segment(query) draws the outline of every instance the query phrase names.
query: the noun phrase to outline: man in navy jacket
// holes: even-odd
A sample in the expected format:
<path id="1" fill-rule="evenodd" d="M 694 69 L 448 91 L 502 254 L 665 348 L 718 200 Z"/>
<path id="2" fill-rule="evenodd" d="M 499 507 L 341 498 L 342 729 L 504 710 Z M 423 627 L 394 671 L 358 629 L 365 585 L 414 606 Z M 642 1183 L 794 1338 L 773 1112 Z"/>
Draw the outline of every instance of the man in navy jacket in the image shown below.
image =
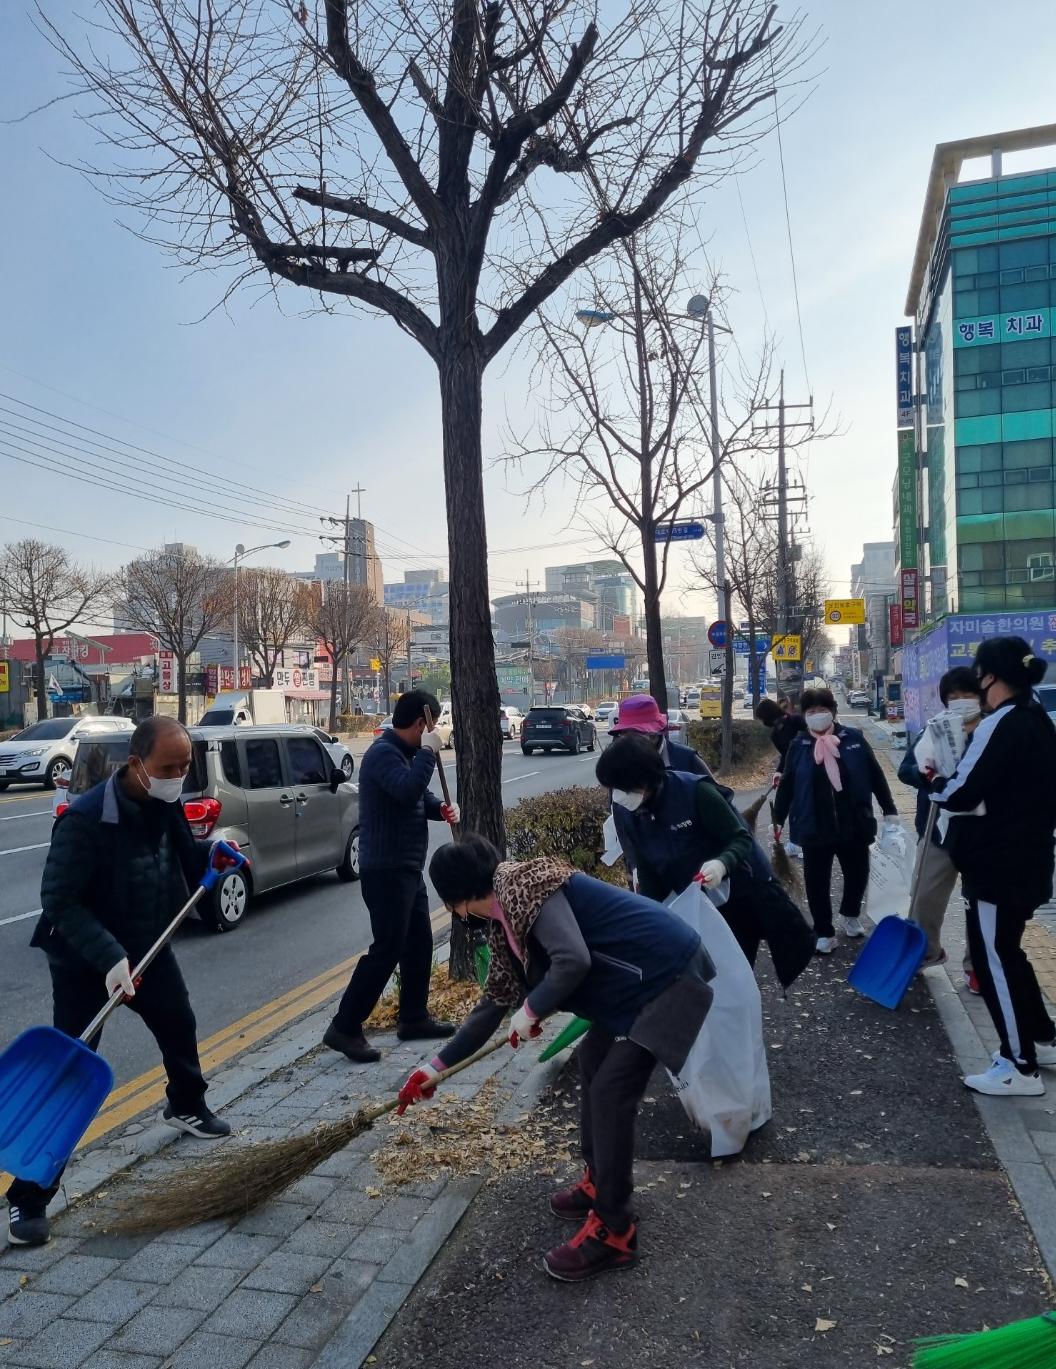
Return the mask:
<path id="1" fill-rule="evenodd" d="M 363 1026 L 398 964 L 400 971 L 400 1002 L 397 1034 L 401 1040 L 442 1038 L 454 1033 L 454 1025 L 438 1021 L 428 1013 L 428 992 L 433 950 L 428 894 L 422 874 L 428 849 L 428 820 L 444 820 L 455 825 L 460 817 L 457 804 L 445 805 L 428 789 L 442 742 L 426 719 L 426 709 L 435 720 L 441 708 L 436 698 L 426 691 L 414 690 L 399 696 L 392 717 L 392 727 L 384 730 L 365 753 L 359 772 L 361 889 L 370 917 L 373 941 L 366 955 L 360 960 L 322 1042 L 360 1064 L 378 1061 L 381 1053 L 364 1038 Z"/>

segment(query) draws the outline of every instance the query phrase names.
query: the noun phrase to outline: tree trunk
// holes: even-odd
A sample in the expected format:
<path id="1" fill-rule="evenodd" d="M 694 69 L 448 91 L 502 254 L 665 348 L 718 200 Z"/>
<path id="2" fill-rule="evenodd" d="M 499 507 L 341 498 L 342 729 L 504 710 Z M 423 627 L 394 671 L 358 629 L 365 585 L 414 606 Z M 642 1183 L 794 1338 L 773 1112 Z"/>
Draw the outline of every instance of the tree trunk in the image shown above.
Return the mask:
<path id="1" fill-rule="evenodd" d="M 44 660 L 44 638 L 38 634 L 35 638 L 36 675 L 35 688 L 35 693 L 37 708 L 37 720 L 39 721 L 48 717 L 48 704 Z"/>
<path id="2" fill-rule="evenodd" d="M 338 684 L 336 651 L 330 655 L 332 663 L 330 693 L 329 728 L 331 734 L 336 733 L 337 713 L 337 694 Z"/>
<path id="3" fill-rule="evenodd" d="M 505 829 L 501 784 L 502 742 L 499 715 L 501 703 L 496 679 L 488 579 L 486 526 L 482 470 L 482 363 L 476 346 L 467 340 L 459 347 L 454 340 L 444 350 L 439 368 L 450 575 L 450 637 L 452 706 L 458 753 L 458 797 L 464 830 L 483 834 L 505 854 Z M 460 918 L 452 922 L 451 977 L 474 978 L 471 945 Z"/>
<path id="4" fill-rule="evenodd" d="M 178 721 L 186 725 L 187 715 L 187 653 L 181 649 L 176 652 L 177 666 L 178 706 Z"/>
<path id="5" fill-rule="evenodd" d="M 721 692 L 720 764 L 719 771 L 720 775 L 730 775 L 733 767 L 733 722 L 732 717 L 734 660 L 734 631 L 732 619 L 732 603 L 730 582 L 728 578 L 724 581 L 722 597 L 722 612 L 726 622 L 725 645 L 725 673 L 722 681 Z"/>
<path id="6" fill-rule="evenodd" d="M 668 700 L 664 660 L 660 602 L 654 525 L 650 521 L 641 528 L 641 537 L 644 567 L 644 614 L 646 634 L 647 660 L 651 694 L 663 714 L 668 713 Z"/>

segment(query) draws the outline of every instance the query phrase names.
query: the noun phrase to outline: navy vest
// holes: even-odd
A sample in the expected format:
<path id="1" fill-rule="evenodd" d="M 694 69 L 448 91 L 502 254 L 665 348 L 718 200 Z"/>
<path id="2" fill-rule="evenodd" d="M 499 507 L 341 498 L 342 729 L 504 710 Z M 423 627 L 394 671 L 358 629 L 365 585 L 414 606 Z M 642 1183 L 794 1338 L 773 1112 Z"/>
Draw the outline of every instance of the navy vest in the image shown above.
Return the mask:
<path id="1" fill-rule="evenodd" d="M 626 1035 L 643 1008 L 677 980 L 701 944 L 698 934 L 656 902 L 578 872 L 563 883 L 561 891 L 567 899 L 591 956 L 591 969 L 563 1007 L 620 1035 Z"/>
<path id="2" fill-rule="evenodd" d="M 626 836 L 645 862 L 665 878 L 675 893 L 684 890 L 705 861 L 721 856 L 725 844 L 701 823 L 697 809 L 697 785 L 710 782 L 696 774 L 667 770 L 661 793 L 633 813 L 616 803 L 612 809 L 618 837 Z M 753 880 L 767 881 L 773 876 L 767 858 L 754 840 L 749 861 L 730 872 L 731 894 L 748 891 Z M 748 827 L 741 814 L 737 813 L 741 825 Z"/>
<path id="3" fill-rule="evenodd" d="M 813 784 L 816 764 L 814 758 L 814 737 L 800 734 L 790 744 L 785 765 L 794 769 L 793 795 L 789 816 L 798 843 L 820 840 L 821 835 L 815 809 Z M 866 748 L 862 732 L 855 728 L 839 727 L 838 731 L 841 738 L 840 759 L 846 780 L 846 793 L 851 808 L 872 814 L 872 792 Z"/>

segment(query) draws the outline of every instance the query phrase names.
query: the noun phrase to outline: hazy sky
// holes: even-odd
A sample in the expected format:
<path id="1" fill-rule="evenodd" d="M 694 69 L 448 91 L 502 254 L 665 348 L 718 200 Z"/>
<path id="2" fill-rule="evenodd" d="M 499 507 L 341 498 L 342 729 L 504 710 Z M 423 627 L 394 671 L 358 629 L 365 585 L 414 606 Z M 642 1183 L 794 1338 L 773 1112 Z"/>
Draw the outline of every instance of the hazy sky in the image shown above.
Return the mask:
<path id="1" fill-rule="evenodd" d="M 0 125 L 4 212 L 0 219 L 0 392 L 140 446 L 179 469 L 194 469 L 201 503 L 222 511 L 225 488 L 264 489 L 307 505 L 291 548 L 273 559 L 294 569 L 308 568 L 320 545 L 307 534 L 320 514 L 342 514 L 347 489 L 364 485 L 363 514 L 376 522 L 387 580 L 400 579 L 405 568 L 442 560 L 446 549 L 435 370 L 428 358 L 386 318 L 303 316 L 305 292 L 244 290 L 211 314 L 230 277 L 186 273 L 161 251 L 121 228 L 119 213 L 66 162 L 93 157 L 92 138 L 67 101 L 21 123 Z M 1052 121 L 1052 71 L 1056 50 L 1056 11 L 1051 0 L 818 0 L 806 6 L 807 26 L 821 31 L 813 93 L 782 127 L 807 376 L 801 353 L 775 136 L 767 137 L 752 168 L 697 201 L 701 235 L 734 290 L 728 313 L 743 352 L 755 352 L 767 326 L 777 335 L 791 402 L 808 398 L 839 416 L 842 434 L 809 453 L 810 521 L 841 593 L 864 541 L 890 539 L 894 464 L 894 332 L 902 313 L 928 170 L 936 142 Z M 179 539 L 226 558 L 238 540 L 250 545 L 290 535 L 290 522 L 262 510 L 262 529 L 209 519 L 191 497 L 182 508 L 162 508 L 137 498 L 134 472 L 123 489 L 83 484 L 0 457 L 0 541 L 32 534 L 63 543 L 79 557 L 115 567 L 137 549 Z M 591 545 L 566 529 L 571 500 L 525 517 L 524 503 L 493 469 L 487 479 L 493 593 L 509 592 L 527 569 L 540 579 L 544 564 L 588 557 Z M 65 89 L 55 54 L 34 29 L 25 0 L 6 0 L 0 8 L 0 117 L 12 118 Z M 527 367 L 499 362 L 488 377 L 485 451 L 499 453 L 504 411 L 524 412 Z M 707 595 L 693 587 L 684 556 L 666 604 L 670 612 L 708 612 Z M 72 9 L 91 14 L 91 0 L 53 0 L 46 7 L 60 22 Z"/>

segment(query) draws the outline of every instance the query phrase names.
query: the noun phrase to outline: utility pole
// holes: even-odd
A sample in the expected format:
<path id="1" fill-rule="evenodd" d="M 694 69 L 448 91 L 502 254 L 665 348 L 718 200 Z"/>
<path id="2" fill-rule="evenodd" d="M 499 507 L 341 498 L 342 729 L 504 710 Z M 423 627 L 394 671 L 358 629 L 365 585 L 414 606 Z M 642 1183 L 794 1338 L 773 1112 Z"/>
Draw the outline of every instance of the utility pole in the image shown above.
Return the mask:
<path id="1" fill-rule="evenodd" d="M 526 594 L 526 635 L 528 646 L 529 688 L 528 697 L 528 705 L 530 710 L 534 702 L 535 687 L 534 678 L 534 630 L 532 612 L 532 583 L 530 579 L 530 572 L 526 567 L 526 579 L 524 583 Z"/>
<path id="2" fill-rule="evenodd" d="M 351 574 L 352 538 L 349 493 L 346 497 L 346 511 L 343 519 L 336 517 L 321 517 L 320 522 L 343 529 L 339 537 L 324 535 L 321 540 L 341 543 L 343 550 L 343 569 L 342 578 L 345 589 L 345 600 L 347 605 Z M 351 688 L 349 674 L 349 662 L 347 653 L 342 657 L 341 666 L 343 679 L 342 692 L 342 711 L 348 714 L 351 710 Z M 361 495 L 367 491 L 358 484 L 351 492 L 357 494 L 357 520 L 362 522 L 361 505 Z M 333 661 L 332 666 L 336 670 L 339 664 Z"/>
<path id="3" fill-rule="evenodd" d="M 777 405 L 761 405 L 762 409 L 778 409 L 778 464 L 776 490 L 770 492 L 763 502 L 777 506 L 778 539 L 776 561 L 776 611 L 775 638 L 779 640 L 790 634 L 791 580 L 792 576 L 789 531 L 789 502 L 806 505 L 806 491 L 800 487 L 789 497 L 786 442 L 788 428 L 814 428 L 812 395 L 807 403 L 786 404 L 784 390 L 784 368 L 780 374 L 779 400 Z M 808 409 L 810 415 L 808 419 L 788 422 L 787 409 Z M 768 423 L 762 426 L 767 432 L 773 426 Z M 790 695 L 794 699 L 799 691 L 793 690 Z"/>
<path id="4" fill-rule="evenodd" d="M 408 689 L 413 689 L 412 643 L 411 611 L 408 606 L 406 613 L 407 653 Z"/>
<path id="5" fill-rule="evenodd" d="M 717 374 L 713 307 L 709 306 L 707 314 L 710 402 L 710 432 L 713 469 L 713 519 L 716 562 L 716 588 L 721 597 L 720 608 L 725 624 L 725 670 L 721 688 L 720 774 L 728 774 L 732 768 L 733 732 L 732 706 L 733 698 L 734 653 L 731 588 L 726 571 L 721 456 L 718 422 Z"/>

